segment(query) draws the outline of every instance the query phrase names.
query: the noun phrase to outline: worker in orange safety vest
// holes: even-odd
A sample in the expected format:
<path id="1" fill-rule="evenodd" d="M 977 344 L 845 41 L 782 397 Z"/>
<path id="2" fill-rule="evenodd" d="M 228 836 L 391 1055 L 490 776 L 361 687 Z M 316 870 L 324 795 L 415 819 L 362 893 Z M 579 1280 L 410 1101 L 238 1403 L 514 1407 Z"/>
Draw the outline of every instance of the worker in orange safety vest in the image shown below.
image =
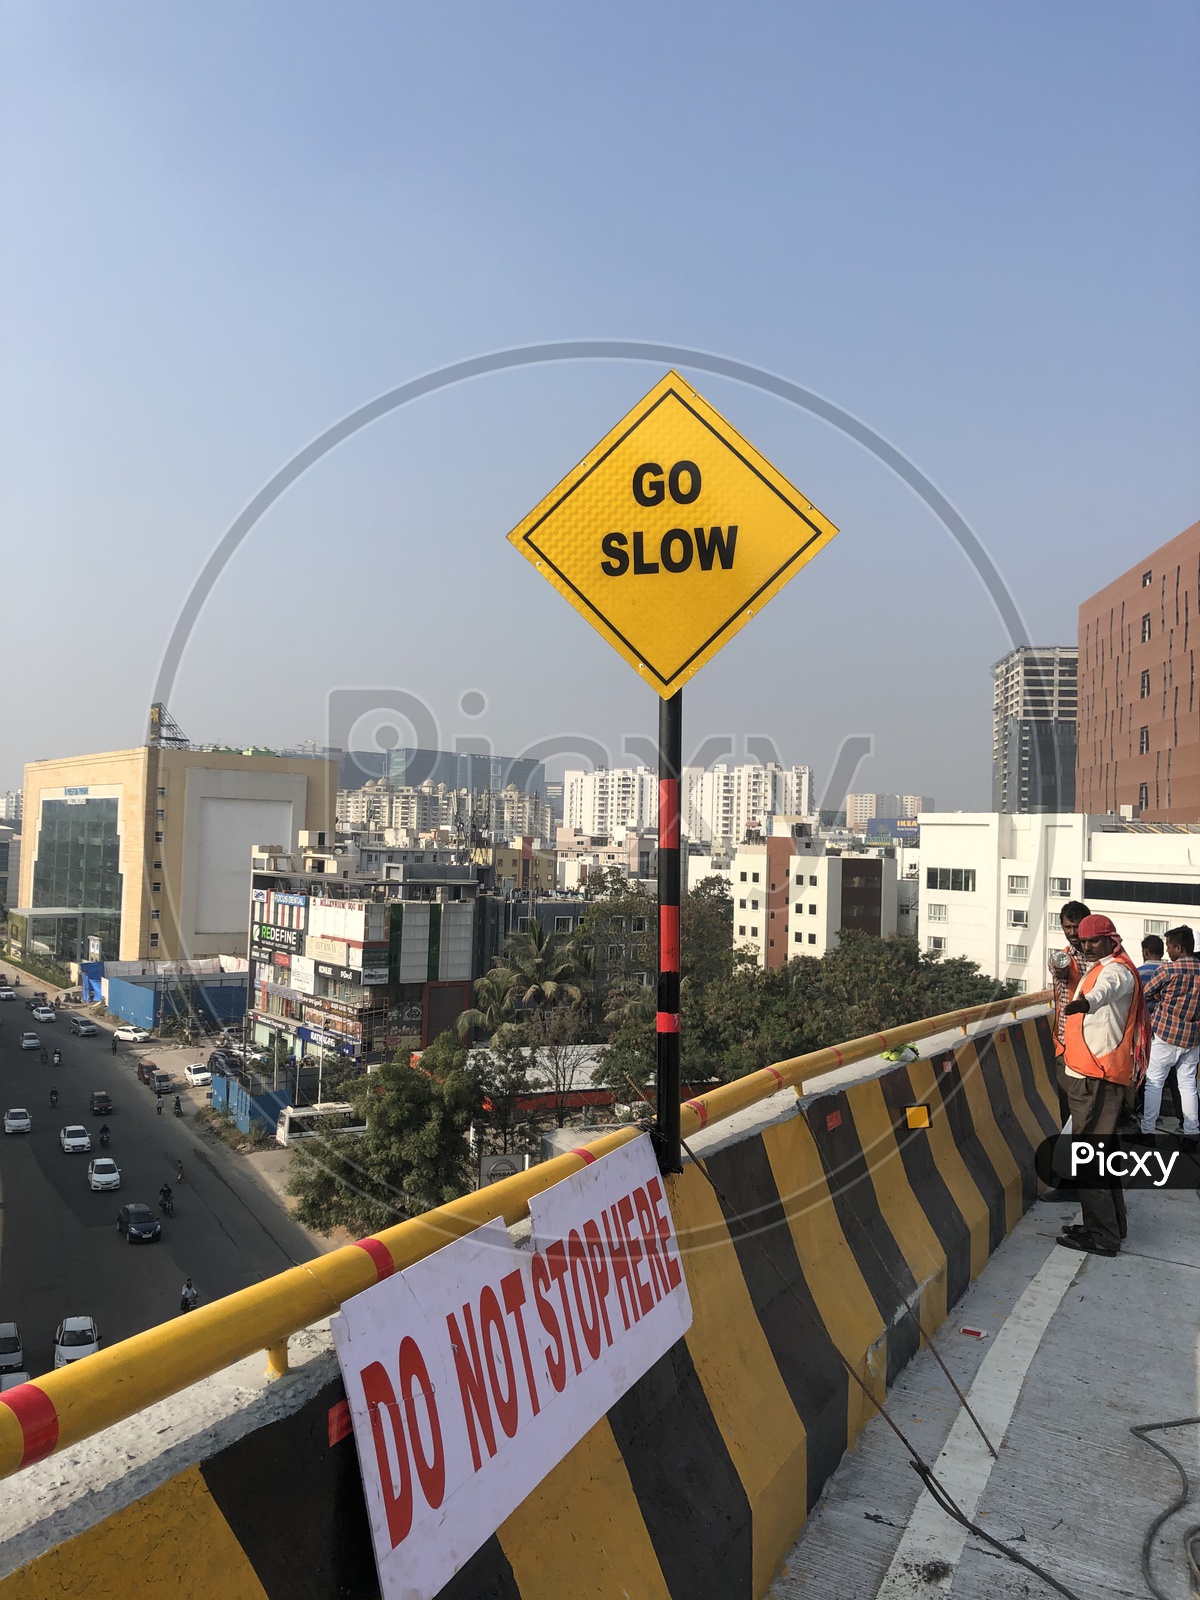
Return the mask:
<path id="1" fill-rule="evenodd" d="M 1082 920 L 1078 930 L 1084 953 L 1094 964 L 1084 974 L 1070 1002 L 1065 1007 L 1064 1064 L 1073 1138 L 1094 1142 L 1115 1136 L 1124 1106 L 1126 1086 L 1137 1082 L 1146 1070 L 1151 1034 L 1137 966 L 1124 951 L 1117 929 L 1107 916 L 1092 914 Z M 1116 1256 L 1127 1231 L 1125 1203 L 1119 1180 L 1110 1177 L 1098 1185 L 1079 1186 L 1083 1223 L 1064 1229 L 1056 1241 L 1066 1247 L 1099 1255 Z"/>

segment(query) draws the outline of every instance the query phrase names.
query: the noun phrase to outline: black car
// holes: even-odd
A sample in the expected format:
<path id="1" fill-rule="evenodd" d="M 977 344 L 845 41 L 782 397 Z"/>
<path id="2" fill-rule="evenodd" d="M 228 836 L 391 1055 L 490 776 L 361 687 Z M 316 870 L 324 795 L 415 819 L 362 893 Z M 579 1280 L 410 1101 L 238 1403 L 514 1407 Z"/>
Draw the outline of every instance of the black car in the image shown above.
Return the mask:
<path id="1" fill-rule="evenodd" d="M 90 1110 L 93 1115 L 102 1116 L 112 1115 L 114 1110 L 113 1102 L 110 1095 L 104 1091 L 92 1091 L 90 1098 Z"/>
<path id="2" fill-rule="evenodd" d="M 148 1206 L 138 1203 L 131 1203 L 122 1207 L 118 1214 L 117 1222 L 118 1232 L 125 1232 L 129 1244 L 160 1241 L 161 1237 L 161 1224 Z"/>
<path id="3" fill-rule="evenodd" d="M 228 1076 L 236 1074 L 238 1063 L 236 1058 L 231 1052 L 216 1050 L 210 1053 L 207 1063 L 208 1069 L 212 1072 Z"/>

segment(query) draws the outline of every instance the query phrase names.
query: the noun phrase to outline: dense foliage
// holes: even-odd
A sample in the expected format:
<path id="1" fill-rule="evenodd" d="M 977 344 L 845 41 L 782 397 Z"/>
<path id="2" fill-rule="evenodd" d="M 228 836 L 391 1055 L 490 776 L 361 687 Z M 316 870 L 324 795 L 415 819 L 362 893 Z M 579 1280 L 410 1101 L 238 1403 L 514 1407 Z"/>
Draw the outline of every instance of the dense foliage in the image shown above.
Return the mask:
<path id="1" fill-rule="evenodd" d="M 451 1034 L 442 1035 L 426 1050 L 415 1068 L 405 1053 L 346 1087 L 346 1099 L 366 1115 L 367 1134 L 310 1138 L 294 1148 L 287 1191 L 298 1200 L 297 1217 L 306 1226 L 326 1233 L 341 1225 L 356 1234 L 371 1233 L 459 1196 L 469 1188 L 468 1130 L 482 1115 L 483 1089 L 478 1079 L 467 1070 L 466 1052 Z"/>

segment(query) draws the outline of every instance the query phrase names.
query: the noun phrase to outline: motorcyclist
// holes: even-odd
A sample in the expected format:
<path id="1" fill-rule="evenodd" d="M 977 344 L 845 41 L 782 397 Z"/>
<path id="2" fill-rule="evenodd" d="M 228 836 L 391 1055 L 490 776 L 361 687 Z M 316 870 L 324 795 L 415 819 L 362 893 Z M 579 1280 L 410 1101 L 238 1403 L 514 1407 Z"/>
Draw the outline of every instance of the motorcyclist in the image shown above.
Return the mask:
<path id="1" fill-rule="evenodd" d="M 180 1306 L 180 1312 L 188 1312 L 195 1308 L 198 1298 L 198 1291 L 189 1276 L 181 1289 Z"/>
<path id="2" fill-rule="evenodd" d="M 40 1052 L 40 1060 L 43 1065 L 48 1064 L 48 1055 L 46 1049 L 42 1048 Z"/>
<path id="3" fill-rule="evenodd" d="M 53 1064 L 56 1066 L 60 1065 L 62 1061 L 61 1051 L 56 1048 L 53 1053 Z"/>
<path id="4" fill-rule="evenodd" d="M 117 1053 L 118 1043 L 114 1032 L 111 1042 L 111 1050 L 114 1055 Z"/>
<path id="5" fill-rule="evenodd" d="M 58 1092 L 56 1088 L 51 1088 L 50 1093 L 50 1104 L 52 1108 L 56 1107 L 58 1103 Z"/>
<path id="6" fill-rule="evenodd" d="M 169 1212 L 173 1207 L 173 1196 L 171 1188 L 169 1184 L 165 1183 L 161 1186 L 158 1197 L 160 1204 L 160 1208 Z"/>
<path id="7" fill-rule="evenodd" d="M 183 1116 L 183 1110 L 180 1096 L 177 1094 L 174 1098 L 174 1114 L 177 1116 Z"/>

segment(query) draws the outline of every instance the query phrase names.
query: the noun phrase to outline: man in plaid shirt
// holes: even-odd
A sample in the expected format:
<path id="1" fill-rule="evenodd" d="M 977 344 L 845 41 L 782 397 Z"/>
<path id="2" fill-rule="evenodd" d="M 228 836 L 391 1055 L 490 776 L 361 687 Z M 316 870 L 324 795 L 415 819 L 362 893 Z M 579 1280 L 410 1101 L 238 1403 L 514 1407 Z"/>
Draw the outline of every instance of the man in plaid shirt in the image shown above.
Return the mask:
<path id="1" fill-rule="evenodd" d="M 1164 1084 L 1175 1070 L 1183 1116 L 1183 1136 L 1200 1136 L 1200 1104 L 1197 1091 L 1197 1067 L 1200 1060 L 1200 960 L 1195 955 L 1193 929 L 1185 925 L 1168 931 L 1165 938 L 1169 961 L 1161 965 L 1145 985 L 1144 991 L 1154 1034 L 1147 1071 L 1141 1129 L 1143 1136 L 1155 1133 Z"/>

